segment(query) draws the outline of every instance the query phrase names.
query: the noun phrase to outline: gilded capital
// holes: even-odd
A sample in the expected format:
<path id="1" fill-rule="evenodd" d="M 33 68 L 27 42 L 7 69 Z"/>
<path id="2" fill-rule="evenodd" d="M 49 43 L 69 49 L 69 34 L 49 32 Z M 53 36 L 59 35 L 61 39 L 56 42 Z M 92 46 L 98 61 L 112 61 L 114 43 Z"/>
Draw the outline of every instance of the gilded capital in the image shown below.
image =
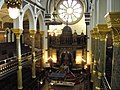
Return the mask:
<path id="1" fill-rule="evenodd" d="M 97 29 L 98 28 L 93 28 L 93 31 L 95 39 L 99 39 L 99 33 Z"/>
<path id="2" fill-rule="evenodd" d="M 101 40 L 105 40 L 107 33 L 110 32 L 110 29 L 108 29 L 107 24 L 98 24 L 97 27 L 99 34 L 100 41 Z"/>
<path id="3" fill-rule="evenodd" d="M 120 27 L 120 12 L 110 12 L 106 14 L 105 17 L 106 23 L 107 21 L 108 28 L 115 27 Z"/>
<path id="4" fill-rule="evenodd" d="M 35 34 L 36 34 L 36 30 L 29 30 L 30 35 L 34 38 Z"/>
<path id="5" fill-rule="evenodd" d="M 110 27 L 112 31 L 113 45 L 116 46 L 120 46 L 120 12 L 110 12 L 108 13 L 107 13 L 105 17 L 108 27 L 109 29 Z"/>
<path id="6" fill-rule="evenodd" d="M 94 38 L 94 33 L 92 29 L 90 32 L 92 38 Z"/>
<path id="7" fill-rule="evenodd" d="M 112 30 L 112 35 L 113 41 L 113 45 L 119 47 L 120 45 L 120 27 L 113 27 Z"/>
<path id="8" fill-rule="evenodd" d="M 21 29 L 12 29 L 13 32 L 16 36 L 16 38 L 20 38 L 21 33 L 22 35 L 23 30 Z"/>
<path id="9" fill-rule="evenodd" d="M 44 31 L 40 31 L 40 34 L 43 38 L 44 34 Z"/>

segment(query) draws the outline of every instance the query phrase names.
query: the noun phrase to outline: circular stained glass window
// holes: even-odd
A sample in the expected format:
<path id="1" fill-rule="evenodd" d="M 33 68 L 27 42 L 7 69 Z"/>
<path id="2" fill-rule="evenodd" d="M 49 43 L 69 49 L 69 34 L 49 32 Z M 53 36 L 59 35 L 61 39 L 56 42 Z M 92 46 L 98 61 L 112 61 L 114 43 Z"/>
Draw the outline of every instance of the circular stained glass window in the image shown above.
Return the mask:
<path id="1" fill-rule="evenodd" d="M 82 5 L 81 1 L 77 0 L 61 0 L 58 4 L 57 12 L 59 17 L 61 21 L 65 23 L 68 22 L 68 24 L 75 24 L 76 23 L 82 18 L 83 14 L 83 3 Z"/>

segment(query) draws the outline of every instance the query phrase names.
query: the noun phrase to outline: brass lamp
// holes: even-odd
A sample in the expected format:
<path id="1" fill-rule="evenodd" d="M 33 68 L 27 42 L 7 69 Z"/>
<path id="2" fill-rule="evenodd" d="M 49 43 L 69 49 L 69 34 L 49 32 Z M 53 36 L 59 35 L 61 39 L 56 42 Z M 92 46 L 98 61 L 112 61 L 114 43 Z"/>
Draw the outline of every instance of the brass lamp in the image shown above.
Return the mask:
<path id="1" fill-rule="evenodd" d="M 53 26 L 57 25 L 61 25 L 63 23 L 58 20 L 57 19 L 58 14 L 56 13 L 55 0 L 54 1 L 54 10 L 52 14 L 53 18 L 51 21 L 47 21 L 46 24 L 47 25 L 55 25 Z"/>
<path id="2" fill-rule="evenodd" d="M 20 9 L 21 3 L 22 5 L 22 0 L 5 0 L 5 2 L 7 6 L 9 14 L 9 15 L 12 19 L 16 19 L 19 15 Z"/>

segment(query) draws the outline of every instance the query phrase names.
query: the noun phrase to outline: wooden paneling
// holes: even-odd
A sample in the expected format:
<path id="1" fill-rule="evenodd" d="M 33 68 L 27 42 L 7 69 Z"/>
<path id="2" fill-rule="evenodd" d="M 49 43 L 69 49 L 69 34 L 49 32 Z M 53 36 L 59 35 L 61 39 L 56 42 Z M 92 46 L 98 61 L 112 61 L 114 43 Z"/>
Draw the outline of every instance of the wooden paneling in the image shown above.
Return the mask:
<path id="1" fill-rule="evenodd" d="M 0 43 L 4 43 L 5 41 L 5 30 L 0 28 Z"/>

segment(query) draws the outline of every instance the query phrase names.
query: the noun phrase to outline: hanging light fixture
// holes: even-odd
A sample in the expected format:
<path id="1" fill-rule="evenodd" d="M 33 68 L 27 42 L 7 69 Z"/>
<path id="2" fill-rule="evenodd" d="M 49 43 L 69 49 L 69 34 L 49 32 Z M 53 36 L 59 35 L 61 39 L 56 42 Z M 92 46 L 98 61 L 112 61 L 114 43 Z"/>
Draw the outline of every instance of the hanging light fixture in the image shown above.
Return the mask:
<path id="1" fill-rule="evenodd" d="M 7 6 L 9 15 L 12 19 L 16 19 L 19 15 L 20 9 L 21 3 L 22 5 L 22 0 L 5 0 L 5 2 Z"/>
<path id="2" fill-rule="evenodd" d="M 56 11 L 55 2 L 55 0 L 54 1 L 54 10 L 52 14 L 52 20 L 46 22 L 46 25 L 61 25 L 63 23 L 59 21 L 57 17 L 58 17 L 58 15 Z"/>

